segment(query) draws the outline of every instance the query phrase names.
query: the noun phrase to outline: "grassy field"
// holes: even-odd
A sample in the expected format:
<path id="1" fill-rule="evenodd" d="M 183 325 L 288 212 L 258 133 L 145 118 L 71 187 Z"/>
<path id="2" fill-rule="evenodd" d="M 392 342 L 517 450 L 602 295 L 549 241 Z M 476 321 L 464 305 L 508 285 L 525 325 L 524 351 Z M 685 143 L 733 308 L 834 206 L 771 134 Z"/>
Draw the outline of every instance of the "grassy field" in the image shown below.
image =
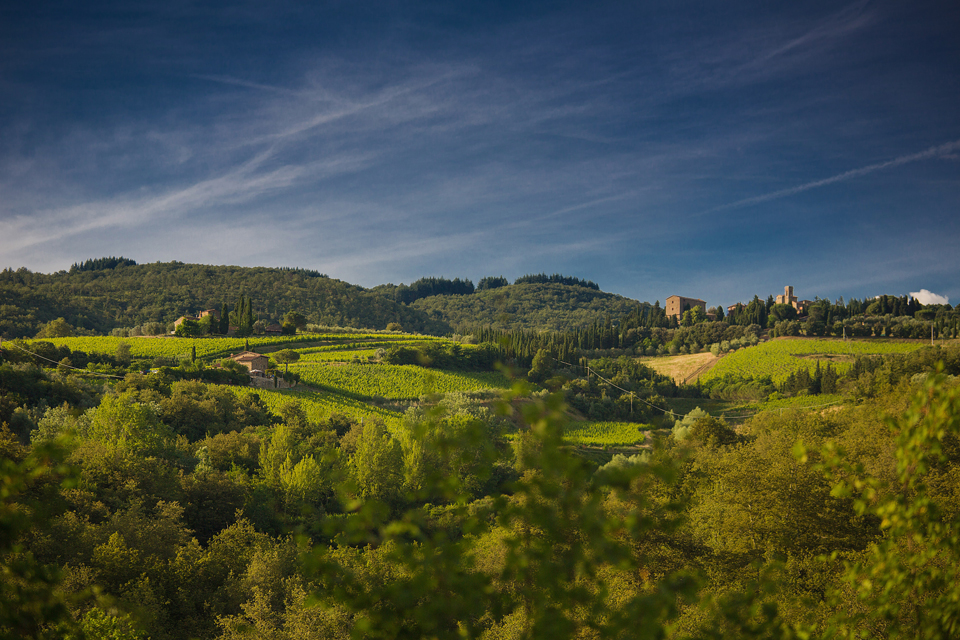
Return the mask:
<path id="1" fill-rule="evenodd" d="M 690 378 L 694 378 L 698 371 L 701 375 L 715 365 L 719 359 L 709 352 L 695 354 L 646 358 L 642 359 L 644 364 L 653 368 L 656 372 L 670 377 L 678 384 L 682 384 Z"/>
<path id="2" fill-rule="evenodd" d="M 759 376 L 770 375 L 775 383 L 781 383 L 792 373 L 805 365 L 812 371 L 818 361 L 823 365 L 829 361 L 840 374 L 846 372 L 857 355 L 908 353 L 924 346 L 923 341 L 894 341 L 883 339 L 859 340 L 790 338 L 781 338 L 730 353 L 723 357 L 710 369 L 701 375 L 700 379 L 704 382 L 714 377 L 727 374 Z"/>

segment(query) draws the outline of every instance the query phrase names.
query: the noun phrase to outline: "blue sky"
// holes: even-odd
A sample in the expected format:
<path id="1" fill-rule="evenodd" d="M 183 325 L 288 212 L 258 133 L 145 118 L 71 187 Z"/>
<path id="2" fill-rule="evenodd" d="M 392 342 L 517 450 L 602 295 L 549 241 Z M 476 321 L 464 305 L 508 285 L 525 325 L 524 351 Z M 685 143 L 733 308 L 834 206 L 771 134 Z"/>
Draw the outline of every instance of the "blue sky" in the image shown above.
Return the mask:
<path id="1" fill-rule="evenodd" d="M 955 2 L 835 2 L 305 3 L 137 3 L 4 3 L 0 15 L 0 266 L 52 272 L 87 258 L 122 254 L 139 262 L 168 261 L 312 268 L 363 287 L 433 276 L 472 278 L 558 272 L 596 281 L 603 290 L 650 302 L 675 294 L 702 298 L 712 306 L 778 293 L 789 283 L 801 298 L 901 294 L 926 290 L 960 303 L 960 5 Z"/>

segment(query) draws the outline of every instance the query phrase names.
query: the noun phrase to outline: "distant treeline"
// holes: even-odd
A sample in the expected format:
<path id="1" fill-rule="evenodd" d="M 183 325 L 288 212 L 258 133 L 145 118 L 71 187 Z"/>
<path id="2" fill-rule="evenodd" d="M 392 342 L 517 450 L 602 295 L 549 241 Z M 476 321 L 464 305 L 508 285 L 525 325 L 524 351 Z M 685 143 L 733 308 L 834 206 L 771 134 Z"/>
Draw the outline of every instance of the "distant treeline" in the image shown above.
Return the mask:
<path id="1" fill-rule="evenodd" d="M 456 278 L 452 280 L 442 277 L 424 277 L 408 285 L 403 284 L 397 285 L 388 284 L 375 287 L 374 290 L 404 304 L 409 304 L 424 298 L 443 295 L 469 295 L 479 291 L 489 290 L 510 285 L 509 281 L 503 276 L 481 278 L 476 288 L 471 280 Z M 599 285 L 590 281 L 559 274 L 549 275 L 542 273 L 524 275 L 514 281 L 514 285 L 527 284 L 558 284 L 583 287 L 599 291 Z"/>
<path id="2" fill-rule="evenodd" d="M 289 273 L 293 273 L 311 277 L 328 278 L 329 276 L 316 270 L 297 267 L 279 267 L 278 270 Z"/>
<path id="3" fill-rule="evenodd" d="M 574 277 L 565 276 L 558 274 L 548 275 L 544 273 L 538 274 L 530 274 L 519 277 L 514 282 L 514 284 L 544 284 L 549 283 L 573 286 L 579 286 L 596 290 L 600 290 L 599 285 L 589 280 L 584 280 Z"/>
<path id="4" fill-rule="evenodd" d="M 122 257 L 104 257 L 96 259 L 89 259 L 79 263 L 74 263 L 70 269 L 71 273 L 86 271 L 96 271 L 108 269 L 113 269 L 119 266 L 136 266 L 137 262 L 133 260 Z"/>
<path id="5" fill-rule="evenodd" d="M 475 289 L 473 283 L 469 279 L 463 280 L 456 278 L 452 280 L 440 277 L 424 277 L 408 285 L 401 284 L 397 287 L 394 293 L 395 300 L 404 304 L 409 304 L 421 298 L 439 295 L 468 295 L 474 293 Z"/>

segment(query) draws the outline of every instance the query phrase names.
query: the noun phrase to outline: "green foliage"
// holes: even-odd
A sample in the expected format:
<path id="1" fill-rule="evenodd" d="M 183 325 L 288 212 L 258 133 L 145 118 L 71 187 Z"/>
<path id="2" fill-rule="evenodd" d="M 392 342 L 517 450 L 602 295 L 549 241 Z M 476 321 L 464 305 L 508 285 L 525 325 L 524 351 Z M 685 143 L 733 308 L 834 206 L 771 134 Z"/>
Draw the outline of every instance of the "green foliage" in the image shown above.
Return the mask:
<path id="1" fill-rule="evenodd" d="M 591 281 L 581 279 L 574 277 L 564 276 L 560 274 L 554 274 L 549 276 L 543 272 L 539 274 L 528 274 L 517 278 L 514 282 L 515 285 L 524 284 L 543 284 L 547 283 L 558 284 L 569 286 L 579 286 L 599 291 L 599 285 Z"/>
<path id="2" fill-rule="evenodd" d="M 51 274 L 32 273 L 25 269 L 0 271 L 0 298 L 4 302 L 0 320 L 0 334 L 7 338 L 33 336 L 48 321 L 63 316 L 71 326 L 106 334 L 113 328 L 138 326 L 148 322 L 171 323 L 181 316 L 203 309 L 219 308 L 224 300 L 236 300 L 240 292 L 255 292 L 257 310 L 298 309 L 310 322 L 323 325 L 380 328 L 393 321 L 399 321 L 407 330 L 440 334 L 451 330 L 445 323 L 429 318 L 423 313 L 370 291 L 306 270 L 199 265 L 172 262 L 119 266 L 94 270 L 81 269 Z"/>
<path id="3" fill-rule="evenodd" d="M 886 637 L 935 638 L 954 637 L 960 634 L 960 518 L 943 516 L 940 505 L 929 493 L 926 482 L 932 470 L 945 463 L 945 443 L 960 435 L 960 387 L 954 384 L 947 386 L 941 378 L 932 375 L 916 393 L 902 418 L 890 418 L 890 427 L 896 431 L 896 475 L 892 483 L 864 474 L 863 469 L 845 458 L 842 451 L 828 443 L 823 450 L 824 461 L 821 466 L 835 482 L 833 494 L 842 497 L 852 497 L 858 513 L 878 517 L 884 534 L 846 565 L 843 580 L 849 588 L 833 594 L 839 609 L 830 621 L 841 637 L 859 637 L 866 629 L 883 628 Z M 798 452 L 804 457 L 810 455 L 802 446 Z"/>
<path id="4" fill-rule="evenodd" d="M 476 287 L 476 291 L 480 291 L 498 288 L 508 286 L 510 283 L 505 277 L 501 276 L 493 277 L 495 276 L 490 276 L 481 278 Z"/>
<path id="5" fill-rule="evenodd" d="M 138 401 L 135 394 L 129 392 L 118 396 L 106 394 L 97 408 L 92 410 L 86 432 L 84 436 L 115 449 L 141 455 L 155 455 L 164 452 L 169 447 L 173 434 L 169 427 L 160 422 L 156 406 Z"/>
<path id="6" fill-rule="evenodd" d="M 114 354 L 120 344 L 128 344 L 131 357 L 151 360 L 162 359 L 175 362 L 189 358 L 195 348 L 198 359 L 211 359 L 218 358 L 245 350 L 247 346 L 254 348 L 261 346 L 276 346 L 324 340 L 327 336 L 302 334 L 295 336 L 273 336 L 253 337 L 245 339 L 220 337 L 183 339 L 177 338 L 135 338 L 127 339 L 116 337 L 80 337 L 51 339 L 47 342 L 56 346 L 93 354 Z M 25 345 L 30 348 L 40 343 L 26 340 Z"/>
<path id="7" fill-rule="evenodd" d="M 69 337 L 74 336 L 74 329 L 66 321 L 62 316 L 47 323 L 36 335 L 35 338 L 40 339 L 50 338 Z"/>
<path id="8" fill-rule="evenodd" d="M 176 328 L 175 335 L 179 338 L 195 338 L 203 336 L 203 330 L 199 322 L 188 318 L 183 320 Z"/>
<path id="9" fill-rule="evenodd" d="M 700 383 L 701 392 L 704 396 L 716 399 L 741 402 L 763 402 L 772 394 L 776 392 L 776 388 L 770 375 L 758 375 L 754 376 L 742 374 L 727 373 L 721 376 L 710 377 L 704 382 Z"/>
<path id="10" fill-rule="evenodd" d="M 121 257 L 107 257 L 96 259 L 89 259 L 82 262 L 71 265 L 70 272 L 73 273 L 84 271 L 100 271 L 110 269 L 115 269 L 119 267 L 134 266 L 137 264 L 134 260 L 125 258 Z"/>
<path id="11" fill-rule="evenodd" d="M 318 366 L 296 365 L 295 369 L 305 383 L 327 390 L 345 394 L 356 399 L 385 398 L 398 400 L 415 399 L 428 394 L 494 388 L 505 388 L 509 385 L 504 375 L 498 372 L 464 372 L 430 371 L 414 365 L 351 365 L 337 366 Z"/>
<path id="12" fill-rule="evenodd" d="M 616 317 L 632 312 L 638 302 L 613 294 L 605 293 L 593 288 L 552 283 L 528 283 L 482 290 L 468 296 L 435 296 L 419 299 L 410 304 L 411 308 L 431 315 L 436 314 L 452 326 L 461 327 L 469 334 L 468 328 L 482 325 L 511 329 L 521 328 L 556 331 L 584 328 L 608 317 Z"/>
<path id="13" fill-rule="evenodd" d="M 394 508 L 400 503 L 403 483 L 403 452 L 400 444 L 381 422 L 373 420 L 364 424 L 362 431 L 358 440 L 356 450 L 349 460 L 349 468 L 354 481 L 357 497 L 365 501 L 383 503 Z"/>
<path id="14" fill-rule="evenodd" d="M 653 429 L 653 425 L 622 422 L 592 422 L 586 423 L 572 422 L 564 427 L 563 438 L 564 442 L 581 445 L 600 446 L 628 446 L 644 442 L 648 430 Z"/>
<path id="15" fill-rule="evenodd" d="M 469 295 L 474 292 L 474 284 L 469 280 L 461 280 L 457 278 L 451 280 L 444 278 L 428 277 L 419 279 L 408 286 L 403 284 L 398 286 L 384 285 L 375 288 L 374 291 L 387 295 L 398 302 L 405 304 L 409 304 L 419 299 L 434 296 Z"/>
<path id="16" fill-rule="evenodd" d="M 63 570 L 39 561 L 24 543 L 32 532 L 45 529 L 49 523 L 56 488 L 70 488 L 75 483 L 75 470 L 65 464 L 65 452 L 62 443 L 44 443 L 33 448 L 30 453 L 19 459 L 8 456 L 9 446 L 0 459 L 0 639 L 59 638 L 75 626 L 70 612 L 71 598 L 62 591 Z M 0 433 L 5 440 L 10 432 Z"/>
<path id="17" fill-rule="evenodd" d="M 442 405 L 425 412 L 412 409 L 405 415 L 402 425 L 395 431 L 403 453 L 404 485 L 408 500 L 419 502 L 442 503 L 465 494 L 472 498 L 480 498 L 491 489 L 495 464 L 507 446 L 494 422 L 483 420 L 467 410 L 450 411 Z"/>
<path id="18" fill-rule="evenodd" d="M 780 384 L 801 365 L 813 370 L 819 360 L 815 357 L 806 356 L 834 357 L 833 366 L 840 374 L 848 370 L 855 356 L 871 354 L 904 354 L 922 348 L 923 344 L 869 340 L 858 341 L 801 339 L 778 339 L 730 354 L 721 359 L 715 366 L 701 376 L 703 382 L 727 374 L 751 376 L 758 375 L 770 375 L 776 384 Z"/>
<path id="19" fill-rule="evenodd" d="M 680 419 L 676 420 L 672 428 L 672 436 L 676 441 L 681 442 L 687 439 L 695 422 L 701 419 L 708 418 L 709 414 L 698 406 Z"/>
<path id="20" fill-rule="evenodd" d="M 300 355 L 298 352 L 291 349 L 284 349 L 272 354 L 277 363 L 285 365 L 285 370 L 288 370 L 290 364 L 299 361 Z"/>
<path id="21" fill-rule="evenodd" d="M 643 584 L 631 577 L 640 558 L 635 555 L 637 542 L 653 527 L 652 510 L 641 490 L 630 490 L 634 483 L 669 477 L 670 471 L 661 465 L 635 465 L 606 474 L 600 483 L 582 461 L 559 448 L 564 413 L 560 395 L 524 410 L 538 457 L 527 465 L 539 469 L 515 483 L 511 497 L 495 500 L 496 521 L 479 511 L 472 514 L 464 502 L 459 510 L 464 528 L 473 535 L 451 541 L 444 530 L 425 529 L 421 511 L 412 511 L 396 521 L 378 521 L 374 511 L 365 509 L 340 525 L 340 540 L 347 543 L 360 533 L 368 537 L 373 526 L 379 545 L 359 553 L 346 547 L 318 547 L 314 559 L 320 584 L 315 596 L 326 606 L 343 607 L 353 615 L 351 637 L 387 638 L 408 637 L 507 637 L 530 638 L 618 637 L 661 638 L 664 624 L 677 614 L 678 597 L 690 594 L 692 583 L 677 575 Z M 670 528 L 669 516 L 658 522 L 661 531 Z M 456 481 L 447 486 L 455 491 Z"/>
<path id="22" fill-rule="evenodd" d="M 117 371 L 119 339 L 106 339 L 89 353 L 38 340 L 29 346 L 50 366 L 42 370 L 6 340 L 0 374 L 0 417 L 17 431 L 0 429 L 0 459 L 6 479 L 66 432 L 77 438 L 69 458 L 77 473 L 55 461 L 2 497 L 3 549 L 0 565 L 33 572 L 0 582 L 0 606 L 23 608 L 17 623 L 54 637 L 187 638 L 439 637 L 660 638 L 823 637 L 951 637 L 956 634 L 960 499 L 960 393 L 953 378 L 931 374 L 938 358 L 947 374 L 960 374 L 960 350 L 949 348 L 855 358 L 841 390 L 855 394 L 857 404 L 839 395 L 785 398 L 775 393 L 733 429 L 701 410 L 687 414 L 671 437 L 631 456 L 581 446 L 634 446 L 653 425 L 618 422 L 567 422 L 572 409 L 629 411 L 630 400 L 657 404 L 677 389 L 631 357 L 579 359 L 580 345 L 620 345 L 657 338 L 689 351 L 700 338 L 740 340 L 754 333 L 746 327 L 705 322 L 674 331 L 644 324 L 655 320 L 639 307 L 628 323 L 602 322 L 583 332 L 539 336 L 531 332 L 501 332 L 511 343 L 479 346 L 443 340 L 345 332 L 307 338 L 313 344 L 272 342 L 304 355 L 290 370 L 339 374 L 324 391 L 217 386 L 178 377 L 203 375 L 203 359 L 219 357 L 216 340 L 128 339 L 132 367 L 146 367 L 137 352 L 169 343 L 197 351 L 197 365 L 85 381 L 62 361 Z M 543 374 L 564 379 L 562 396 L 506 394 L 503 403 L 485 376 L 445 370 L 453 362 L 466 369 L 478 353 L 552 354 L 571 348 L 570 365 L 536 363 Z M 322 358 L 375 354 L 395 346 L 416 349 L 421 365 L 322 365 Z M 405 404 L 375 399 L 383 390 L 399 399 L 422 396 L 403 413 L 385 407 Z M 767 383 L 757 374 L 748 382 L 724 376 L 728 390 Z M 0 621 L 3 634 L 30 636 Z M 457 391 L 441 397 L 421 393 L 443 388 Z M 820 363 L 821 391 L 830 369 Z"/>
<path id="23" fill-rule="evenodd" d="M 85 613 L 79 622 L 81 632 L 76 638 L 95 638 L 99 640 L 141 640 L 147 638 L 146 633 L 136 628 L 129 615 L 119 616 L 109 614 L 98 607 L 94 607 Z M 73 640 L 73 636 L 69 636 L 67 640 Z"/>
<path id="24" fill-rule="evenodd" d="M 402 416 L 398 412 L 369 404 L 361 400 L 336 393 L 325 391 L 316 392 L 297 389 L 274 390 L 266 389 L 254 389 L 247 387 L 228 387 L 229 391 L 241 396 L 256 395 L 273 414 L 280 415 L 283 407 L 293 399 L 300 403 L 310 421 L 321 422 L 336 414 L 347 416 L 358 421 L 362 418 L 376 418 L 388 425 L 398 424 Z"/>

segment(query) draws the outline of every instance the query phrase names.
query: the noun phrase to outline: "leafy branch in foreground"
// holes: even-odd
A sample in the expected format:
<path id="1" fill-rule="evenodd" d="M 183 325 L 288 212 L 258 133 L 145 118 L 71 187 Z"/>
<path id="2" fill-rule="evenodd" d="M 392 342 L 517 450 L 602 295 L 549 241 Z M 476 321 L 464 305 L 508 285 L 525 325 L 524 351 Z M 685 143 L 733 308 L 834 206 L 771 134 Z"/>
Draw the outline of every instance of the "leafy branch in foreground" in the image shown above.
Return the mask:
<path id="1" fill-rule="evenodd" d="M 10 432 L 5 429 L 0 434 L 2 441 L 0 461 L 0 638 L 47 638 L 62 637 L 62 632 L 73 626 L 67 599 L 58 588 L 63 573 L 56 567 L 42 564 L 23 546 L 23 539 L 32 529 L 43 526 L 50 516 L 50 507 L 55 501 L 58 485 L 72 486 L 76 478 L 74 471 L 65 464 L 65 450 L 61 444 L 50 442 L 35 446 L 28 455 L 17 455 L 25 452 L 14 441 Z"/>
<path id="2" fill-rule="evenodd" d="M 596 475 L 588 464 L 561 447 L 565 408 L 559 395 L 523 406 L 523 419 L 528 426 L 516 445 L 517 465 L 522 474 L 505 495 L 469 504 L 469 494 L 455 473 L 441 473 L 427 479 L 433 486 L 429 493 L 448 499 L 463 536 L 452 540 L 448 529 L 431 523 L 424 508 L 410 510 L 391 520 L 388 506 L 372 501 L 357 505 L 355 513 L 330 532 L 337 544 L 315 548 L 310 562 L 320 585 L 314 598 L 327 609 L 346 608 L 353 617 L 352 638 L 450 638 L 483 637 L 539 638 L 614 637 L 661 637 L 664 624 L 676 615 L 682 597 L 692 595 L 694 582 L 681 573 L 658 580 L 645 579 L 641 571 L 643 540 L 656 527 L 669 527 L 674 519 L 669 505 L 656 507 L 647 499 L 643 484 L 670 481 L 674 473 L 669 463 L 633 465 Z M 448 470 L 459 465 L 449 458 L 472 450 L 461 443 L 439 441 L 435 448 L 441 459 L 434 465 Z M 479 436 L 465 429 L 459 437 L 470 440 Z"/>
<path id="3" fill-rule="evenodd" d="M 948 383 L 944 375 L 929 376 L 915 395 L 909 408 L 901 417 L 887 420 L 897 439 L 897 463 L 896 484 L 886 484 L 864 474 L 861 466 L 848 463 L 839 449 L 830 446 L 825 450 L 823 467 L 835 481 L 834 495 L 855 497 L 857 512 L 873 514 L 880 518 L 883 535 L 845 565 L 844 578 L 846 588 L 833 593 L 837 613 L 831 621 L 832 630 L 840 637 L 853 638 L 880 635 L 889 638 L 943 638 L 960 636 L 960 516 L 945 513 L 930 486 L 947 482 L 956 487 L 956 468 L 946 464 L 949 457 L 955 457 L 960 426 L 960 386 Z M 797 453 L 805 455 L 801 445 Z"/>

